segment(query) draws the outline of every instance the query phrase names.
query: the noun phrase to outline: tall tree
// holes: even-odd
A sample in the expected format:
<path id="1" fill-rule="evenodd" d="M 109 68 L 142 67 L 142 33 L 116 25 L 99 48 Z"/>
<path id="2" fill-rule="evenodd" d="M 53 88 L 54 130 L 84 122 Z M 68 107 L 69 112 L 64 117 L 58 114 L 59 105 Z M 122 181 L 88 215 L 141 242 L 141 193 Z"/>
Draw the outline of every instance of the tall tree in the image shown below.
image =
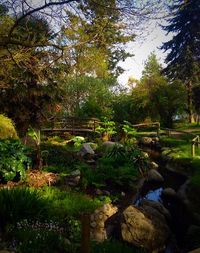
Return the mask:
<path id="1" fill-rule="evenodd" d="M 42 118 L 44 118 L 44 114 L 45 110 L 48 110 L 58 96 L 59 90 L 53 79 L 53 69 L 49 64 L 51 57 L 48 51 L 44 50 L 41 48 L 26 48 L 21 45 L 13 45 L 9 47 L 10 56 L 5 52 L 4 48 L 0 48 L 0 54 L 2 58 L 7 59 L 7 63 L 5 65 L 5 61 L 0 61 L 0 68 L 1 66 L 0 77 L 2 83 L 0 91 L 0 111 L 6 114 L 14 120 L 18 129 L 20 135 L 24 135 L 30 123 L 33 126 L 39 126 Z M 48 39 L 51 34 L 48 24 L 43 20 L 37 17 L 29 17 L 20 24 L 15 31 L 15 36 L 22 41 L 30 42 L 34 40 L 37 43 L 41 43 Z M 8 24 L 12 22 L 12 17 L 6 16 L 2 19 L 3 25 L 6 20 L 9 20 Z M 49 68 L 43 67 L 48 64 Z M 3 31 L 5 30 L 5 26 Z"/>
<path id="2" fill-rule="evenodd" d="M 135 100 L 136 110 L 142 111 L 143 117 L 149 118 L 153 120 L 159 120 L 165 126 L 170 127 L 172 126 L 174 117 L 184 110 L 185 102 L 185 95 L 183 87 L 180 82 L 175 80 L 170 82 L 162 73 L 162 68 L 157 59 L 155 54 L 151 53 L 146 62 L 144 68 L 143 75 L 140 81 L 132 91 L 133 100 Z M 179 96 L 176 95 L 179 94 Z"/>
<path id="3" fill-rule="evenodd" d="M 170 8 L 173 13 L 173 17 L 168 20 L 169 25 L 163 27 L 163 29 L 169 33 L 173 33 L 174 35 L 172 39 L 162 45 L 162 49 L 169 52 L 166 58 L 167 67 L 166 67 L 165 71 L 168 76 L 173 79 L 177 78 L 184 82 L 186 86 L 187 92 L 188 108 L 189 122 L 194 122 L 193 113 L 192 88 L 193 84 L 200 76 L 200 15 L 200 0 L 176 0 L 174 5 Z"/>

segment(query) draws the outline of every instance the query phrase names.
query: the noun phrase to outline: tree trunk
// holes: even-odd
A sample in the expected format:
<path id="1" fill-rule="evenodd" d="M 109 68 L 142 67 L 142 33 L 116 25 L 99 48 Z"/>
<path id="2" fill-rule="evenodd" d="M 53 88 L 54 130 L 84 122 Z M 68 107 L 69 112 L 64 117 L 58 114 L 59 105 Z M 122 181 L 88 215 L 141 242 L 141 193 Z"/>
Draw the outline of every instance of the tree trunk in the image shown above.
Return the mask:
<path id="1" fill-rule="evenodd" d="M 194 120 L 193 108 L 192 93 L 192 83 L 190 80 L 187 84 L 187 99 L 188 115 L 188 123 L 192 123 L 196 122 Z"/>

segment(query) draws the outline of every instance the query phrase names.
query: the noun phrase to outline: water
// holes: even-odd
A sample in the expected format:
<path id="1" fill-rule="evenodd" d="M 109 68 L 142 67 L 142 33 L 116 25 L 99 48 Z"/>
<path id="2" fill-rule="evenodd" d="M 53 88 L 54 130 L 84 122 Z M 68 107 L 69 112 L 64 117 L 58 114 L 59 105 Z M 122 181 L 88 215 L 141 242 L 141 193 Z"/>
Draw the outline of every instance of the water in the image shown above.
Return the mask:
<path id="1" fill-rule="evenodd" d="M 161 186 L 160 188 L 154 189 L 156 190 L 151 190 L 146 193 L 146 195 L 142 196 L 141 196 L 136 200 L 135 205 L 138 206 L 142 200 L 149 200 L 153 201 L 162 202 L 161 197 L 161 196 L 163 189 Z"/>

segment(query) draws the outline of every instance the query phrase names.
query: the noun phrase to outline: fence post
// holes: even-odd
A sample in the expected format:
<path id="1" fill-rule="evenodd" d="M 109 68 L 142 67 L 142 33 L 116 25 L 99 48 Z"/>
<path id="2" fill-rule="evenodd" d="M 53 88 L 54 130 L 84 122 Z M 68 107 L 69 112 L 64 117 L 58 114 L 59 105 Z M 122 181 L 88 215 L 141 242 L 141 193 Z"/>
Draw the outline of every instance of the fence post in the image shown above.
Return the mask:
<path id="1" fill-rule="evenodd" d="M 191 152 L 193 158 L 195 155 L 195 143 L 192 139 Z"/>
<path id="2" fill-rule="evenodd" d="M 90 214 L 89 214 L 86 213 L 81 215 L 81 226 L 82 224 L 81 233 L 81 253 L 90 253 Z"/>
<path id="3" fill-rule="evenodd" d="M 157 135 L 159 138 L 160 132 L 160 123 L 158 121 L 157 126 Z"/>
<path id="4" fill-rule="evenodd" d="M 167 136 L 170 137 L 170 129 L 168 128 L 166 129 L 167 133 Z"/>

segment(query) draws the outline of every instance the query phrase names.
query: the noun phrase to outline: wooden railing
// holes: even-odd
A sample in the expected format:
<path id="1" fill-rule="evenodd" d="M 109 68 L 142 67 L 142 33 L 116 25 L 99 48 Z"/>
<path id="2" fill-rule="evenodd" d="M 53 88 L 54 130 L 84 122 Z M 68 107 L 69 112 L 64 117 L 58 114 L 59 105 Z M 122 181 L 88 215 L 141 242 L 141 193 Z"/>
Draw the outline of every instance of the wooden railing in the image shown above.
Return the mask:
<path id="1" fill-rule="evenodd" d="M 192 137 L 194 138 L 187 141 L 190 142 L 191 142 L 191 153 L 192 157 L 195 157 L 196 155 L 196 147 L 199 148 L 200 148 L 200 137 L 197 135 L 193 133 L 187 132 L 189 131 L 178 130 L 166 128 L 163 128 L 161 129 L 166 131 L 166 135 L 169 137 L 173 136 L 174 133 L 182 134 L 186 135 L 186 134 L 191 137 Z"/>
<path id="2" fill-rule="evenodd" d="M 191 151 L 192 157 L 195 157 L 196 151 L 196 147 L 199 148 L 200 146 L 200 137 L 198 136 L 196 136 L 196 137 L 192 139 L 191 144 Z"/>
<path id="3" fill-rule="evenodd" d="M 132 125 L 133 127 L 137 129 L 141 128 L 150 127 L 155 127 L 156 129 L 157 134 L 159 137 L 160 131 L 160 122 L 152 122 L 150 123 L 145 123 Z"/>
<path id="4" fill-rule="evenodd" d="M 100 122 L 97 118 L 80 118 L 72 117 L 63 118 L 63 119 L 59 121 L 52 121 L 48 122 L 48 127 L 42 129 L 43 132 L 69 132 L 73 134 L 80 132 L 96 132 L 96 129 Z"/>

